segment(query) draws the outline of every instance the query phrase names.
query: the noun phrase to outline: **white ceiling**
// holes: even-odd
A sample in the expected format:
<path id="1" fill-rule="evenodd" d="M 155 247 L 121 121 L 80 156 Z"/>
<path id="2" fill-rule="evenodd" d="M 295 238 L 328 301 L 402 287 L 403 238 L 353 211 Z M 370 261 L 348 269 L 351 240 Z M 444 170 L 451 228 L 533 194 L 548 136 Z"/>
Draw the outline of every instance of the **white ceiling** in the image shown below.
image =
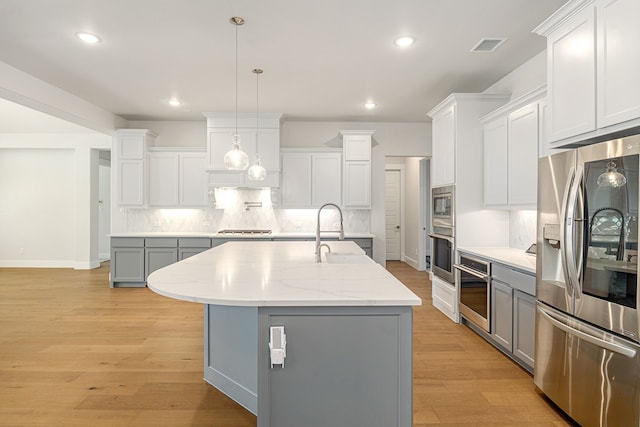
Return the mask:
<path id="1" fill-rule="evenodd" d="M 544 49 L 545 39 L 530 32 L 567 0 L 137 0 L 1 0 L 0 5 L 0 60 L 50 83 L 129 120 L 203 120 L 202 111 L 234 111 L 234 27 L 228 21 L 231 16 L 242 16 L 247 23 L 239 29 L 239 112 L 255 112 L 256 82 L 251 70 L 256 67 L 265 69 L 260 78 L 260 110 L 284 113 L 286 120 L 426 122 L 425 113 L 452 92 L 480 92 Z M 508 39 L 494 53 L 472 53 L 468 52 L 482 37 L 504 37 Z M 73 36 L 76 31 L 96 32 L 103 40 L 99 45 L 84 45 Z M 406 49 L 396 48 L 391 41 L 400 34 L 415 35 L 416 45 Z M 175 96 L 185 103 L 176 109 L 167 105 L 167 100 Z M 373 111 L 364 110 L 362 103 L 372 99 L 379 106 Z"/>

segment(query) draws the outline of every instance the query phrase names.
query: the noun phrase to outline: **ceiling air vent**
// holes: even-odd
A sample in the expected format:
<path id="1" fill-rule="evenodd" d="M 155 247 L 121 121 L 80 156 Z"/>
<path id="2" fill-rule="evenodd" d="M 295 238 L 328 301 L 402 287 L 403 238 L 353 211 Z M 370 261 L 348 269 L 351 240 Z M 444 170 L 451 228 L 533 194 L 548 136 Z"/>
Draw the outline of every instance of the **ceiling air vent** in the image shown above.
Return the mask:
<path id="1" fill-rule="evenodd" d="M 507 39 L 505 38 L 482 38 L 469 52 L 492 52 Z"/>

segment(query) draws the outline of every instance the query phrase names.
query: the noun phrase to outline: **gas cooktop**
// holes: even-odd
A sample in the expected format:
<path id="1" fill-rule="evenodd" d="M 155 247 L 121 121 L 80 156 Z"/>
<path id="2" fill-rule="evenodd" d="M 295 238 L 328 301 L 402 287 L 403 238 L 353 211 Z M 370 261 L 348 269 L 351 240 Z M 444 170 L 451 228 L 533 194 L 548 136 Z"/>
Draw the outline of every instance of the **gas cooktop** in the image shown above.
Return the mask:
<path id="1" fill-rule="evenodd" d="M 265 235 L 270 234 L 273 232 L 271 230 L 267 230 L 247 229 L 225 229 L 227 230 L 222 230 L 218 231 L 218 234 L 232 234 L 253 235 Z"/>

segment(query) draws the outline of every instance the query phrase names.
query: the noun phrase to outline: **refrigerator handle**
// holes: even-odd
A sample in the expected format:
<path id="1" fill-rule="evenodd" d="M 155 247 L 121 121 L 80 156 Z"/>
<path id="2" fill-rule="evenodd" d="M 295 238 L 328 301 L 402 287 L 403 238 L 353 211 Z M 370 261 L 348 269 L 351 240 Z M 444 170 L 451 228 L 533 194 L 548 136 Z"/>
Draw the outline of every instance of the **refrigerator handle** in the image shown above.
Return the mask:
<path id="1" fill-rule="evenodd" d="M 592 344 L 610 351 L 620 354 L 629 358 L 634 358 L 636 355 L 636 350 L 623 345 L 601 339 L 585 332 L 576 329 L 566 324 L 561 320 L 556 319 L 557 314 L 549 312 L 540 306 L 538 304 L 537 312 L 546 320 L 559 329 L 570 335 L 572 335 Z M 568 319 L 565 315 L 562 319 Z"/>
<path id="2" fill-rule="evenodd" d="M 570 262 L 570 257 L 573 257 L 572 249 L 573 233 L 572 221 L 569 222 L 568 217 L 571 211 L 570 206 L 571 197 L 570 196 L 574 186 L 575 174 L 575 168 L 571 168 L 563 196 L 560 225 L 561 231 L 561 240 L 560 249 L 561 263 L 566 285 L 566 292 L 570 298 L 574 293 L 572 276 L 569 268 Z"/>
<path id="3" fill-rule="evenodd" d="M 582 169 L 577 167 L 573 173 L 572 186 L 567 199 L 566 214 L 564 217 L 565 227 L 565 242 L 564 246 L 566 251 L 567 271 L 571 285 L 571 295 L 578 298 L 580 286 L 580 280 L 582 268 L 582 245 L 578 243 L 582 235 L 582 223 L 583 219 L 578 217 L 584 209 L 578 209 L 578 204 L 583 203 L 582 188 Z"/>
<path id="4" fill-rule="evenodd" d="M 576 264 L 575 279 L 575 298 L 580 298 L 582 294 L 583 262 L 586 255 L 584 252 L 584 240 L 586 237 L 584 223 L 589 218 L 584 218 L 585 209 L 584 208 L 584 175 L 583 170 L 581 167 L 577 169 L 576 188 L 577 194 L 576 199 L 578 211 L 574 213 L 574 231 L 578 230 L 578 240 L 574 242 L 575 252 L 574 259 Z"/>

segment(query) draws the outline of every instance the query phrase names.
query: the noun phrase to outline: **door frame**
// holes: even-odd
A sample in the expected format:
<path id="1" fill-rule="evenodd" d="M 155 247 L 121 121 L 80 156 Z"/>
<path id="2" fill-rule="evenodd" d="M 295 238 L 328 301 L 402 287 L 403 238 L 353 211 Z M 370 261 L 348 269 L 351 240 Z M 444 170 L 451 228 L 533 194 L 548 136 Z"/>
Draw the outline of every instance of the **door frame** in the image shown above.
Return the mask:
<path id="1" fill-rule="evenodd" d="M 400 171 L 400 210 L 399 214 L 400 218 L 400 261 L 405 262 L 405 190 L 405 166 L 400 164 L 390 164 L 385 166 L 385 189 L 386 187 L 386 171 Z M 386 246 L 386 240 L 387 236 L 385 236 L 385 248 Z M 385 261 L 386 259 L 386 248 L 385 250 Z M 386 208 L 385 213 L 386 215 Z"/>
<path id="2" fill-rule="evenodd" d="M 419 205 L 420 209 L 419 214 L 419 218 L 420 238 L 418 248 L 418 271 L 428 271 L 426 263 L 428 235 L 430 231 L 430 208 L 431 204 L 430 163 L 431 159 L 428 157 L 424 157 L 420 162 L 419 173 L 420 177 L 419 188 Z M 431 254 L 431 250 L 429 249 L 428 253 Z"/>

